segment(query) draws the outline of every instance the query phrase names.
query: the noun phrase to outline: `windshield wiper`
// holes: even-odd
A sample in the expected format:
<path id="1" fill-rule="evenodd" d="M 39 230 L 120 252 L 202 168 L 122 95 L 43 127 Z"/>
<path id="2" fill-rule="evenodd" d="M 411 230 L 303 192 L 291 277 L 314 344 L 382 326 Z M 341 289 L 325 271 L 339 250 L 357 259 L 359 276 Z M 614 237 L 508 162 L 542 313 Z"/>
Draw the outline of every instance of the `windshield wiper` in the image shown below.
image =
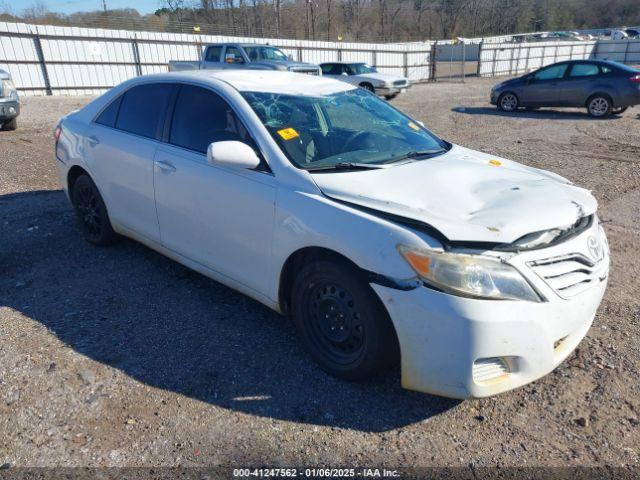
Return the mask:
<path id="1" fill-rule="evenodd" d="M 410 151 L 402 155 L 393 158 L 383 163 L 387 164 L 409 159 L 423 159 L 430 158 L 446 153 L 447 149 L 433 149 L 435 150 Z"/>
<path id="2" fill-rule="evenodd" d="M 377 164 L 358 163 L 350 162 L 340 162 L 340 163 L 322 166 L 307 168 L 306 170 L 311 172 L 320 171 L 332 171 L 339 170 L 341 171 L 356 170 L 377 169 L 384 168 L 384 166 Z"/>

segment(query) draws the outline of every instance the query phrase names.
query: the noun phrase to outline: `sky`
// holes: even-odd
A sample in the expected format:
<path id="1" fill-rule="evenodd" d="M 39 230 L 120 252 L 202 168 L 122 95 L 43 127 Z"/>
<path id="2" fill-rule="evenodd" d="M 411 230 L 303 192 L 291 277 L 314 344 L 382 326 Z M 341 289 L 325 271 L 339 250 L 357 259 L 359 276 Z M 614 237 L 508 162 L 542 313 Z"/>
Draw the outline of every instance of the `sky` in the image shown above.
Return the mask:
<path id="1" fill-rule="evenodd" d="M 12 0 L 4 1 L 0 0 L 0 4 L 10 6 L 10 9 L 17 13 L 36 4 L 44 4 L 50 11 L 61 13 L 68 14 L 80 11 L 93 11 L 102 9 L 102 0 Z M 151 13 L 162 6 L 162 0 L 106 0 L 108 9 L 127 8 L 132 8 L 136 9 L 142 14 Z"/>

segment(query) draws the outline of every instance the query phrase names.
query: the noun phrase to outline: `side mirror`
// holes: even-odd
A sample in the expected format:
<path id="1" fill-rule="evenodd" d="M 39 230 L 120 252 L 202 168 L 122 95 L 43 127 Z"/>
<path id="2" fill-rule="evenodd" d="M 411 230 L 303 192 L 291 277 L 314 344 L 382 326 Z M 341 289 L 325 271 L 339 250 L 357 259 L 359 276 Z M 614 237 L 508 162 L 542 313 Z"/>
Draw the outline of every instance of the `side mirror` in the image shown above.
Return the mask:
<path id="1" fill-rule="evenodd" d="M 222 166 L 235 169 L 254 169 L 259 166 L 260 160 L 254 150 L 248 145 L 239 141 L 221 141 L 212 143 L 208 146 L 207 153 L 207 160 L 209 164 L 214 165 Z"/>
<path id="2" fill-rule="evenodd" d="M 533 83 L 534 81 L 535 80 L 533 75 L 526 77 L 526 83 L 529 84 Z"/>
<path id="3" fill-rule="evenodd" d="M 344 76 L 348 76 L 349 74 L 348 73 L 343 71 L 341 75 Z"/>

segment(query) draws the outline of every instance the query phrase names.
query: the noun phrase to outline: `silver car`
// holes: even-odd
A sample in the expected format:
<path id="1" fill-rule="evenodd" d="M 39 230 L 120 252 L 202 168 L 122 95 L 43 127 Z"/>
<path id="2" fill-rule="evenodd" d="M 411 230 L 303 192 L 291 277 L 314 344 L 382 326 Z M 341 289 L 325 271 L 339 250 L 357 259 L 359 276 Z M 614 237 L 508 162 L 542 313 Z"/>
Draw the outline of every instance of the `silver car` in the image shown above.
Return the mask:
<path id="1" fill-rule="evenodd" d="M 361 62 L 329 62 L 320 65 L 323 75 L 355 85 L 375 93 L 380 96 L 384 96 L 388 100 L 393 98 L 399 94 L 404 92 L 410 87 L 410 83 L 408 79 L 401 76 L 378 72 L 376 68 L 365 63 Z"/>
<path id="2" fill-rule="evenodd" d="M 12 81 L 10 74 L 4 70 L 0 69 L 0 124 L 2 130 L 15 130 L 17 127 L 17 118 L 20 112 L 20 103 L 17 91 Z"/>

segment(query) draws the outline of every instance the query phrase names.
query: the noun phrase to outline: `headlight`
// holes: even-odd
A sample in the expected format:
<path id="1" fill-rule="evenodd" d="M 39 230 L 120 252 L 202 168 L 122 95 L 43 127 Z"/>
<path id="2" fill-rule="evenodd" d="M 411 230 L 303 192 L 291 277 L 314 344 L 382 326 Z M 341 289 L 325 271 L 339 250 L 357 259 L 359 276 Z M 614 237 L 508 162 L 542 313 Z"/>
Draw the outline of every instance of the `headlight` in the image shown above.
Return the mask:
<path id="1" fill-rule="evenodd" d="M 499 259 L 487 256 L 451 253 L 401 246 L 397 248 L 403 257 L 422 279 L 426 283 L 434 287 L 455 295 L 487 299 L 520 300 L 540 302 L 541 298 L 517 270 Z"/>
<path id="2" fill-rule="evenodd" d="M 16 90 L 14 85 L 12 81 L 10 80 L 4 79 L 6 80 L 2 80 L 2 96 L 4 97 L 8 97 L 12 95 Z"/>

